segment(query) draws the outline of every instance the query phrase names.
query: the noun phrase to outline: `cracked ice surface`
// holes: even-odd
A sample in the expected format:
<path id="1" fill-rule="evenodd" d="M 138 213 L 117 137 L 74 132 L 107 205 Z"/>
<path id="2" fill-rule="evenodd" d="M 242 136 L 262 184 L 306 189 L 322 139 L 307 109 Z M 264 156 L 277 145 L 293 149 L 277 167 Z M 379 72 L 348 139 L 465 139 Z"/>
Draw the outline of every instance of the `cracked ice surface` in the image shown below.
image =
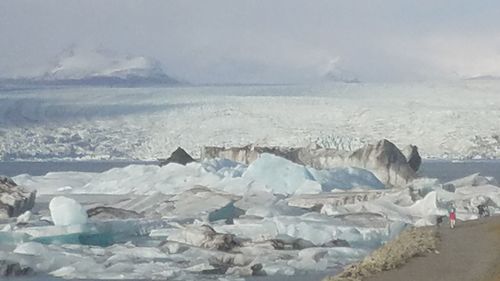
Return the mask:
<path id="1" fill-rule="evenodd" d="M 253 143 L 261 145 L 303 146 L 313 141 L 323 146 L 351 150 L 382 138 L 387 138 L 401 146 L 412 143 L 417 144 L 423 156 L 445 158 L 495 158 L 500 156 L 500 124 L 496 121 L 500 116 L 499 82 L 475 81 L 432 84 L 328 84 L 320 86 L 246 86 L 113 89 L 105 88 L 70 88 L 8 91 L 0 92 L 0 159 L 19 159 L 148 159 L 163 158 L 180 145 L 196 157 L 202 145 L 239 146 Z"/>

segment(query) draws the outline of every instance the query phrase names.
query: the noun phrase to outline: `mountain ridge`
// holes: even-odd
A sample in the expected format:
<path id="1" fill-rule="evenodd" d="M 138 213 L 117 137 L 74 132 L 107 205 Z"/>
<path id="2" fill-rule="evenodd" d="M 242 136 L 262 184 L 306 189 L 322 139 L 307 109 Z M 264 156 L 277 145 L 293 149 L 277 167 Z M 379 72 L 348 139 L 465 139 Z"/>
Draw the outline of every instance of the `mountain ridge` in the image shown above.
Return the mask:
<path id="1" fill-rule="evenodd" d="M 124 86 L 128 87 L 139 86 L 172 85 L 187 84 L 166 74 L 162 67 L 161 63 L 154 59 L 142 56 L 121 56 L 113 52 L 105 50 L 93 50 L 89 51 L 77 49 L 73 47 L 68 50 L 66 50 L 56 58 L 54 63 L 46 70 L 40 74 L 26 77 L 6 78 L 0 78 L 0 84 L 7 85 L 46 86 Z"/>

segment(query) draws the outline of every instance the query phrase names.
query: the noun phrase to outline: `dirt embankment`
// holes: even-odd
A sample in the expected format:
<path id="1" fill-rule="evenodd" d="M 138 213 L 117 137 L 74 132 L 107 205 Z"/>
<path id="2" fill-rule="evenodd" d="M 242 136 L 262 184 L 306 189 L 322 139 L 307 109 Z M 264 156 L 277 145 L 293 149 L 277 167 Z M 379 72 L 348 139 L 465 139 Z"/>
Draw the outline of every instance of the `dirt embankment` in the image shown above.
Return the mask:
<path id="1" fill-rule="evenodd" d="M 443 281 L 500 281 L 500 216 L 478 220 L 466 222 L 458 222 L 457 228 L 451 229 L 445 225 L 438 227 L 414 228 L 405 231 L 397 238 L 374 252 L 359 263 L 349 266 L 341 273 L 333 277 L 326 278 L 325 281 L 397 281 L 403 280 L 422 281 L 438 280 Z"/>

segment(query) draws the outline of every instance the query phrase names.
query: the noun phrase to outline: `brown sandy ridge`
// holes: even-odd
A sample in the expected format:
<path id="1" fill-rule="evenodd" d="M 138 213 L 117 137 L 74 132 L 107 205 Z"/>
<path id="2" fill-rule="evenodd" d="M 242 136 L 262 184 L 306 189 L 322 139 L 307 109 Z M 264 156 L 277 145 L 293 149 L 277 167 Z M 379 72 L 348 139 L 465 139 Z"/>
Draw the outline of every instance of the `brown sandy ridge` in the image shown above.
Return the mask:
<path id="1" fill-rule="evenodd" d="M 367 281 L 400 281 L 404 280 L 413 281 L 500 281 L 500 216 L 496 216 L 478 220 L 458 223 L 456 229 L 450 229 L 446 224 L 439 227 L 414 228 L 405 231 L 397 238 L 374 252 L 359 263 L 349 266 L 341 273 L 334 277 L 329 277 L 324 280 L 333 281 L 362 280 Z"/>

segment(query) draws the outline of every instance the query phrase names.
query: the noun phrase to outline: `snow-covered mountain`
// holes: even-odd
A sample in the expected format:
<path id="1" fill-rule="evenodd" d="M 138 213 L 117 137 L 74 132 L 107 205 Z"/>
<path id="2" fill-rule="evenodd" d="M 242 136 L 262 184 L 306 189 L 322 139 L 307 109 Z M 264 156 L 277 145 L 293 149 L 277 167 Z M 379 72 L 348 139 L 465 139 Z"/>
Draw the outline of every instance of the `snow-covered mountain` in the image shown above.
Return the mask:
<path id="1" fill-rule="evenodd" d="M 330 60 L 321 72 L 321 76 L 323 80 L 330 82 L 354 83 L 360 83 L 361 81 L 348 71 L 339 66 L 339 58 L 335 58 L 337 59 Z"/>
<path id="2" fill-rule="evenodd" d="M 354 77 L 341 75 L 333 72 L 329 72 L 324 75 L 323 78 L 326 81 L 333 82 L 352 83 L 360 83 L 362 82 L 358 79 Z"/>
<path id="3" fill-rule="evenodd" d="M 464 80 L 472 80 L 489 81 L 498 81 L 500 80 L 500 76 L 492 75 L 475 75 L 477 76 L 473 76 L 465 78 Z"/>
<path id="4" fill-rule="evenodd" d="M 16 84 L 65 85 L 98 85 L 121 86 L 168 85 L 181 83 L 165 73 L 160 63 L 154 59 L 142 56 L 122 56 L 110 51 L 98 49 L 89 51 L 75 48 L 70 48 L 59 55 L 46 71 L 37 76 L 12 79 L 6 79 L 5 81 Z"/>

